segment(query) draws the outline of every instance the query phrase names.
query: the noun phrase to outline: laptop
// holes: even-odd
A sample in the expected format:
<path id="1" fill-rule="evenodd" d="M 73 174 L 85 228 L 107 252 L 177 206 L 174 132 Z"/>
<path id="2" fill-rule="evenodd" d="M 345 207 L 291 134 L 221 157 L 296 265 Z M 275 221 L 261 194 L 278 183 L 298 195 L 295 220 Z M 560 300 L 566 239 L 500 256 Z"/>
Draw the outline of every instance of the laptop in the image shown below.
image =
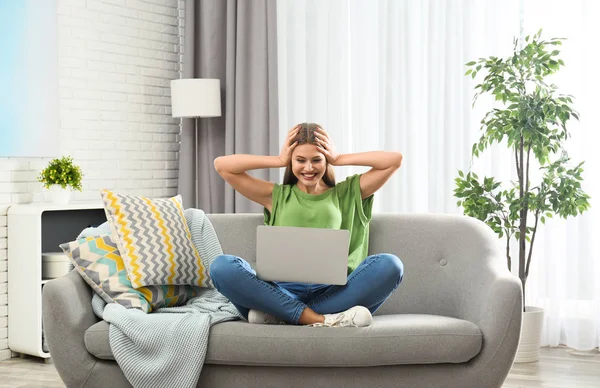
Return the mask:
<path id="1" fill-rule="evenodd" d="M 318 284 L 345 285 L 347 281 L 347 272 L 349 245 L 349 230 L 344 230 L 313 228 L 274 226 L 257 226 L 256 272 L 259 279 L 267 281 Z"/>

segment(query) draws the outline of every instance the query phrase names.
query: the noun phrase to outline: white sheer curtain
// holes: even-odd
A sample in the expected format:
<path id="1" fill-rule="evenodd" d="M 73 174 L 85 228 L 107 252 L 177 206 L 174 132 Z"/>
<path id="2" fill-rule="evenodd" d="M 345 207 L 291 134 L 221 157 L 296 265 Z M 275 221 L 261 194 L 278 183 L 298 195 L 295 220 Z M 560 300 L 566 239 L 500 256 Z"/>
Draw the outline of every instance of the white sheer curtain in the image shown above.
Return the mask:
<path id="1" fill-rule="evenodd" d="M 452 195 L 457 168 L 468 168 L 470 161 L 470 146 L 477 138 L 478 123 L 487 108 L 485 101 L 471 109 L 474 81 L 464 75 L 466 62 L 480 56 L 508 54 L 512 46 L 512 37 L 519 33 L 518 0 L 425 1 L 287 0 L 278 2 L 278 34 L 281 136 L 296 123 L 304 121 L 319 122 L 330 132 L 340 152 L 360 152 L 380 149 L 401 151 L 405 156 L 402 170 L 379 192 L 373 211 L 398 212 L 460 212 Z M 341 167 L 336 170 L 339 179 L 368 169 L 362 167 Z"/>
<path id="2" fill-rule="evenodd" d="M 600 86 L 593 74 L 595 38 L 600 36 L 592 21 L 600 16 L 594 1 L 474 0 L 361 0 L 280 0 L 278 4 L 278 50 L 281 139 L 295 123 L 306 121 L 319 122 L 330 132 L 340 153 L 380 150 L 400 150 L 405 156 L 402 169 L 376 196 L 374 212 L 436 212 L 461 213 L 453 196 L 454 180 L 458 169 L 467 170 L 471 164 L 470 148 L 479 137 L 479 122 L 492 105 L 490 99 L 480 99 L 474 109 L 471 105 L 475 81 L 464 75 L 466 62 L 491 55 L 506 56 L 512 51 L 512 38 L 519 35 L 522 19 L 530 32 L 544 26 L 546 36 L 571 35 L 564 48 L 566 67 L 564 79 L 556 79 L 565 93 L 574 94 L 582 119 L 580 125 L 572 125 L 573 138 L 569 145 L 574 160 L 586 160 L 585 189 L 594 197 L 599 196 L 597 178 L 600 169 L 594 143 L 592 93 Z M 528 304 L 544 307 L 548 313 L 544 330 L 544 345 L 564 344 L 582 350 L 598 346 L 599 306 L 597 245 L 592 244 L 591 235 L 598 235 L 600 219 L 594 207 L 587 215 L 568 221 L 552 220 L 538 233 L 528 288 Z M 504 180 L 516 178 L 511 154 L 502 147 L 496 146 L 472 163 L 474 171 Z M 367 169 L 362 167 L 339 167 L 336 171 L 338 180 Z M 566 26 L 562 16 L 570 20 Z"/>
<path id="3" fill-rule="evenodd" d="M 551 80 L 558 86 L 561 93 L 574 95 L 574 108 L 579 111 L 581 120 L 571 122 L 570 127 L 572 137 L 568 142 L 567 149 L 574 162 L 585 161 L 585 167 L 583 188 L 591 197 L 591 209 L 582 216 L 565 220 L 555 218 L 545 225 L 536 239 L 527 289 L 527 304 L 543 307 L 546 314 L 543 333 L 543 344 L 553 346 L 564 344 L 579 350 L 589 350 L 598 346 L 600 331 L 600 260 L 598 237 L 600 233 L 600 159 L 598 151 L 599 132 L 597 119 L 598 101 L 597 93 L 600 88 L 600 80 L 596 73 L 600 57 L 597 48 L 600 37 L 600 2 L 592 0 L 526 0 L 524 10 L 524 34 L 531 34 L 543 27 L 543 37 L 565 37 L 560 54 L 566 65 Z"/>

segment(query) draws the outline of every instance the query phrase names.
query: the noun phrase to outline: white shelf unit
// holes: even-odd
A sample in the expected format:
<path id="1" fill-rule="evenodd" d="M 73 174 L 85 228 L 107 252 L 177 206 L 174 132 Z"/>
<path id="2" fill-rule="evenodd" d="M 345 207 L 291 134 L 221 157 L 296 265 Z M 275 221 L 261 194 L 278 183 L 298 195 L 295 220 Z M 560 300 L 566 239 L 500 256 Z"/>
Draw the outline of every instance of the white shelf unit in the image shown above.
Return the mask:
<path id="1" fill-rule="evenodd" d="M 59 244 L 74 240 L 83 229 L 91 225 L 97 226 L 107 220 L 101 203 L 81 203 L 58 205 L 42 203 L 11 205 L 8 211 L 8 345 L 12 351 L 48 359 L 51 355 L 43 349 L 42 334 L 42 288 L 49 279 L 42 279 L 42 252 L 60 252 Z"/>

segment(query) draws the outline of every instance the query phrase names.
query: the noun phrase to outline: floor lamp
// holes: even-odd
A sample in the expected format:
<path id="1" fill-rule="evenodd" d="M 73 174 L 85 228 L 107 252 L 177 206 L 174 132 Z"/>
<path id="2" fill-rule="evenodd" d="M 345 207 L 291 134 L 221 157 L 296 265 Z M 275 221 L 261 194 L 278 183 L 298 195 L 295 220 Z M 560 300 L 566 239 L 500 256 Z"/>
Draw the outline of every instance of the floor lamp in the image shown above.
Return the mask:
<path id="1" fill-rule="evenodd" d="M 220 84 L 220 79 L 178 79 L 171 81 L 171 96 L 172 116 L 178 118 L 194 118 L 195 125 L 194 130 L 194 159 L 195 189 L 195 202 L 194 206 L 198 206 L 198 193 L 199 189 L 198 182 L 198 150 L 196 149 L 198 144 L 198 118 L 221 117 L 221 111 Z"/>

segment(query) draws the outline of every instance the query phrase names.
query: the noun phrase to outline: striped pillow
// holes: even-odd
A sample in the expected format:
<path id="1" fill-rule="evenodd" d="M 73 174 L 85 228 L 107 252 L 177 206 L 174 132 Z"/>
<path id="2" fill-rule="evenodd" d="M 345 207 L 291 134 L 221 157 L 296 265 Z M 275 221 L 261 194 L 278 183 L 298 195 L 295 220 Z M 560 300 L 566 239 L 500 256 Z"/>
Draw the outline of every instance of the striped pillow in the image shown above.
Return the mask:
<path id="1" fill-rule="evenodd" d="M 154 199 L 118 194 L 108 190 L 102 190 L 102 198 L 113 238 L 116 242 L 126 267 L 129 279 L 134 288 L 151 285 L 191 285 L 205 287 L 210 284 L 207 268 L 203 265 L 202 260 L 192 241 L 190 232 L 184 216 L 180 195 L 165 199 Z"/>
<path id="2" fill-rule="evenodd" d="M 93 290 L 107 303 L 118 303 L 127 308 L 136 308 L 148 313 L 157 308 L 183 305 L 190 299 L 198 295 L 201 288 L 187 285 L 183 286 L 151 286 L 134 289 L 127 277 L 127 272 L 117 246 L 108 234 L 102 236 L 84 237 L 74 241 L 60 245 L 61 249 L 67 254 L 77 271 Z"/>

